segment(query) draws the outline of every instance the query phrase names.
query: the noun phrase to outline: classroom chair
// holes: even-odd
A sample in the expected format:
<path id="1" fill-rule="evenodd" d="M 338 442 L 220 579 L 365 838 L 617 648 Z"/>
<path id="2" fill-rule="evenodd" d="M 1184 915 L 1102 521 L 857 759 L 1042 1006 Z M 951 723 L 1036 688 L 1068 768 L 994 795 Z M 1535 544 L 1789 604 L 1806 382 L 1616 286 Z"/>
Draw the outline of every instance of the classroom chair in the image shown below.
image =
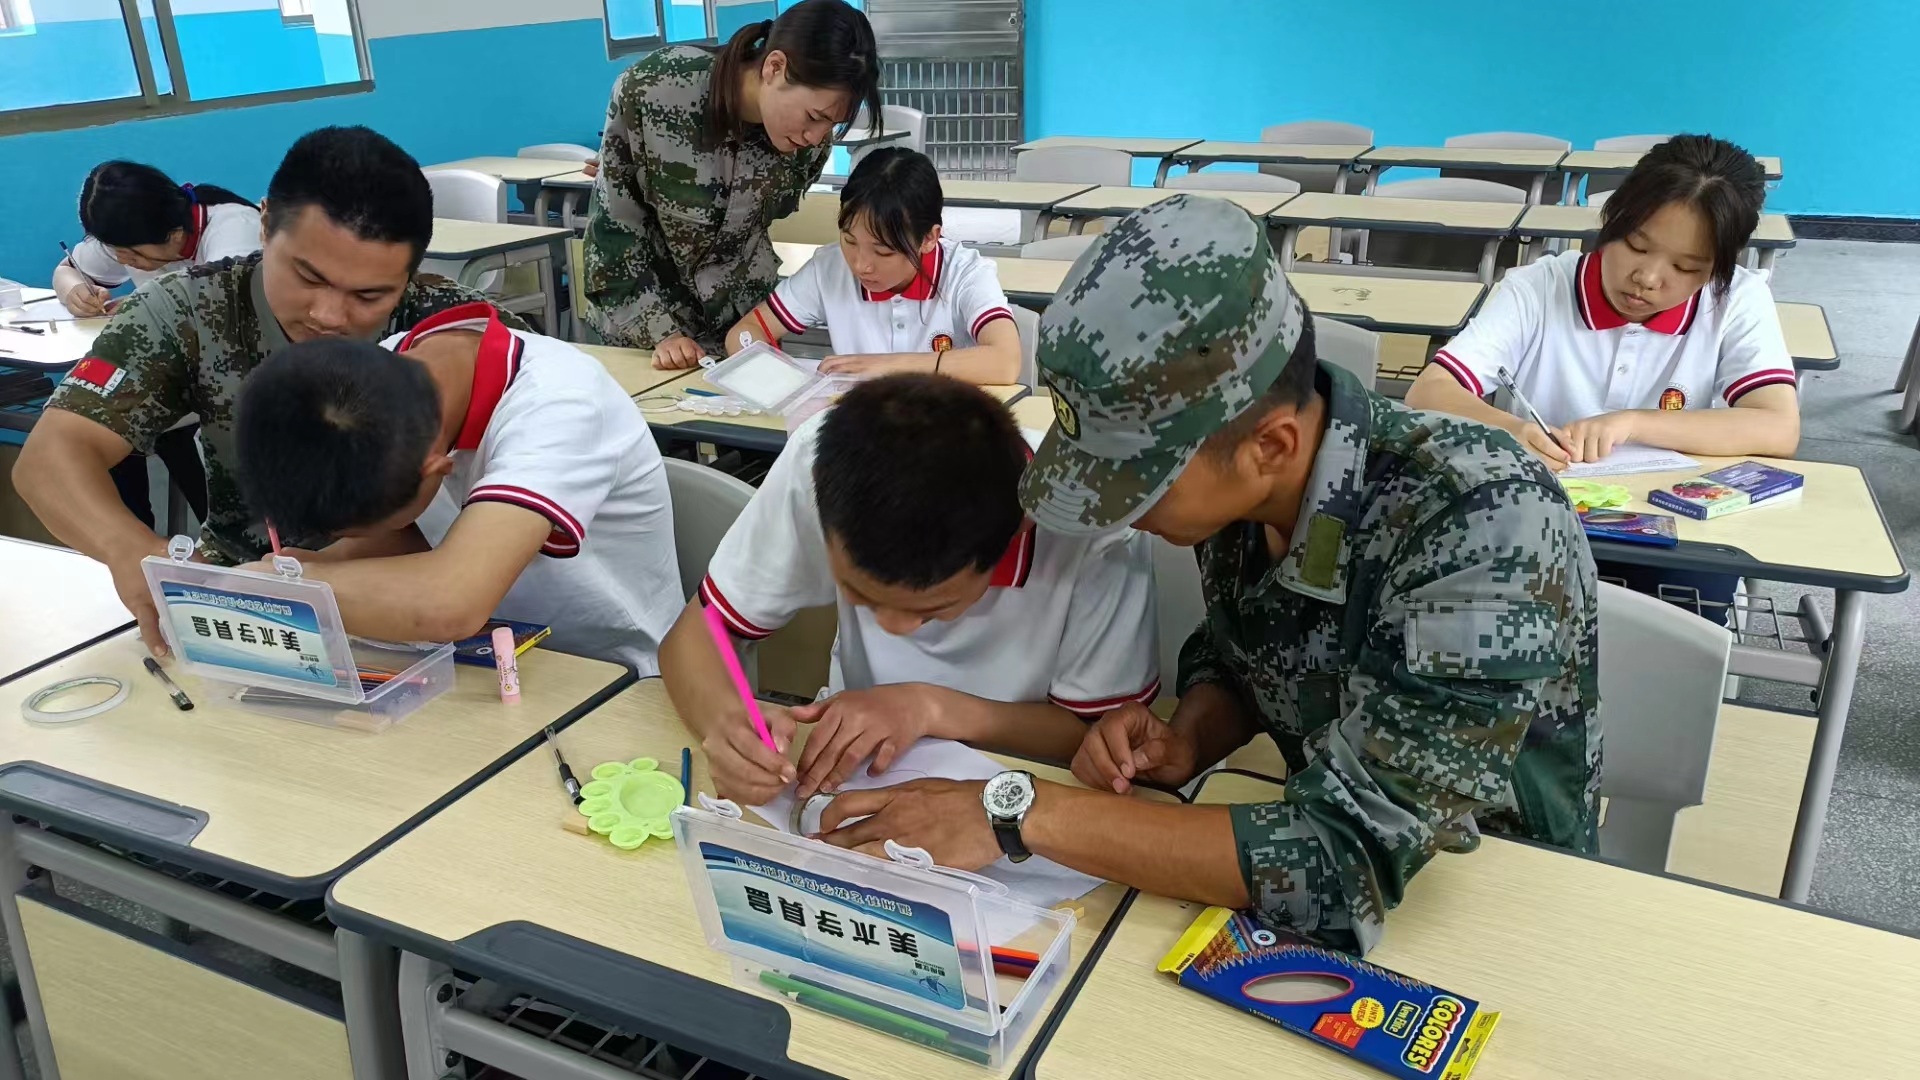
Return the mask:
<path id="1" fill-rule="evenodd" d="M 849 161 L 849 173 L 868 154 L 884 146 L 905 147 L 921 153 L 925 152 L 926 113 L 906 106 L 885 105 L 882 109 L 882 128 L 887 129 L 905 129 L 910 133 L 905 139 L 859 147 L 851 153 Z M 864 106 L 848 130 L 855 134 L 862 133 L 868 128 Z"/>
<path id="2" fill-rule="evenodd" d="M 1485 132 L 1453 136 L 1445 139 L 1442 145 L 1449 147 L 1489 149 L 1539 149 L 1568 151 L 1572 149 L 1571 141 L 1555 137 L 1523 132 Z M 1516 187 L 1530 194 L 1537 174 L 1509 171 L 1479 171 L 1468 169 L 1441 169 L 1441 178 L 1473 178 Z M 1561 202 L 1565 179 L 1563 174 L 1553 173 L 1544 177 L 1538 202 L 1550 206 Z"/>
<path id="3" fill-rule="evenodd" d="M 1280 193 L 1297 193 L 1302 190 L 1299 182 L 1285 177 L 1267 175 L 1257 172 L 1237 172 L 1192 173 L 1171 177 L 1163 185 L 1169 189 L 1197 190 L 1262 191 Z"/>
<path id="4" fill-rule="evenodd" d="M 1350 372 L 1360 379 L 1362 386 L 1372 390 L 1378 375 L 1380 347 L 1379 335 L 1367 329 L 1316 314 L 1314 318 L 1315 344 L 1318 357 Z"/>
<path id="5" fill-rule="evenodd" d="M 1290 144 L 1325 144 L 1372 145 L 1374 137 L 1373 129 L 1347 123 L 1324 121 L 1300 121 L 1266 127 L 1261 133 L 1260 142 Z M 1287 178 L 1299 183 L 1302 191 L 1331 193 L 1334 188 L 1341 167 L 1330 165 L 1267 164 L 1259 166 L 1259 173 Z M 1350 179 L 1348 193 L 1358 193 L 1357 183 Z"/>
<path id="6" fill-rule="evenodd" d="M 839 243 L 840 234 L 838 219 L 840 208 L 840 195 L 833 192 L 808 192 L 800 198 L 798 207 L 794 213 L 773 222 L 768 231 L 769 238 L 776 242 L 799 243 L 822 245 Z"/>
<path id="7" fill-rule="evenodd" d="M 1916 365 L 1920 363 L 1920 321 L 1916 321 L 1894 385 L 1895 392 L 1903 394 L 1901 418 L 1899 428 L 1902 432 L 1912 432 L 1915 428 L 1916 419 L 1920 417 L 1920 381 L 1914 378 Z"/>
<path id="8" fill-rule="evenodd" d="M 1672 134 L 1650 134 L 1618 136 L 1594 140 L 1592 150 L 1606 152 L 1644 152 L 1672 138 Z M 1598 205 L 1593 200 L 1593 195 L 1609 192 L 1617 188 L 1623 179 L 1623 175 L 1589 176 L 1587 180 L 1587 205 Z"/>
<path id="9" fill-rule="evenodd" d="M 1026 243 L 1020 249 L 1020 257 L 1024 258 L 1075 261 L 1098 239 L 1098 234 L 1079 234 L 1047 238 Z"/>
<path id="10" fill-rule="evenodd" d="M 1130 186 L 1132 174 L 1132 160 L 1130 155 L 1122 151 L 1095 147 L 1067 146 L 1024 151 L 1015 157 L 1013 180 L 1017 181 L 1082 183 L 1109 186 Z M 1036 239 L 1037 211 L 1023 211 L 1021 215 L 1021 239 Z"/>
<path id="11" fill-rule="evenodd" d="M 1377 265 L 1451 272 L 1477 272 L 1486 247 L 1486 238 L 1435 233 L 1411 233 L 1381 229 L 1363 233 L 1359 249 L 1361 261 Z M 1527 192 L 1499 183 L 1467 178 L 1438 178 L 1400 181 L 1376 186 L 1372 197 L 1476 202 L 1525 203 Z M 1511 267 L 1518 263 L 1518 242 L 1513 239 L 1502 240 L 1496 258 L 1496 267 Z"/>
<path id="12" fill-rule="evenodd" d="M 507 184 L 493 175 L 465 169 L 437 169 L 425 171 L 432 191 L 435 217 L 477 222 L 504 223 L 508 221 Z M 525 315 L 543 316 L 546 298 L 542 295 L 538 266 L 528 264 L 482 273 L 476 286 L 503 310 Z M 442 260 L 426 259 L 422 263 L 419 271 L 457 278 L 460 265 Z M 541 327 L 543 333 L 555 333 L 554 327 Z"/>
<path id="13" fill-rule="evenodd" d="M 1034 387 L 1037 377 L 1037 345 L 1040 317 L 1038 313 L 1028 308 L 1009 302 L 1008 309 L 1012 315 L 1020 341 L 1022 357 L 1020 371 L 1017 381 L 1021 386 Z"/>
<path id="14" fill-rule="evenodd" d="M 690 599 L 698 589 L 718 544 L 754 495 L 754 487 L 726 472 L 668 456 L 663 459 L 673 511 L 674 535 L 683 595 Z"/>
<path id="15" fill-rule="evenodd" d="M 1608 801 L 1599 837 L 1602 857 L 1645 872 L 1665 872 L 1677 812 L 1704 801 L 1708 765 L 1713 745 L 1733 636 L 1725 628 L 1655 598 L 1607 583 L 1599 584 L 1599 682 L 1604 730 L 1602 794 Z"/>

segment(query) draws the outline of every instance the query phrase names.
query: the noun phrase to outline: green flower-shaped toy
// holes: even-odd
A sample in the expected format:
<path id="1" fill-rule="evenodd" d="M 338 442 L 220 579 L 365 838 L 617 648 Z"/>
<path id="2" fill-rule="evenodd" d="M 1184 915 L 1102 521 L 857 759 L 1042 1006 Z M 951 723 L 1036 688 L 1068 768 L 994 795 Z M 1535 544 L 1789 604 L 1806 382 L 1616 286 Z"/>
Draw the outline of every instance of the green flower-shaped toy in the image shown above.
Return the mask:
<path id="1" fill-rule="evenodd" d="M 626 763 L 609 761 L 591 769 L 592 780 L 581 788 L 582 802 L 578 808 L 592 832 L 606 836 L 613 846 L 625 850 L 638 849 L 649 837 L 672 838 L 669 814 L 684 801 L 685 791 L 678 780 L 657 770 L 657 760 L 643 757 Z"/>

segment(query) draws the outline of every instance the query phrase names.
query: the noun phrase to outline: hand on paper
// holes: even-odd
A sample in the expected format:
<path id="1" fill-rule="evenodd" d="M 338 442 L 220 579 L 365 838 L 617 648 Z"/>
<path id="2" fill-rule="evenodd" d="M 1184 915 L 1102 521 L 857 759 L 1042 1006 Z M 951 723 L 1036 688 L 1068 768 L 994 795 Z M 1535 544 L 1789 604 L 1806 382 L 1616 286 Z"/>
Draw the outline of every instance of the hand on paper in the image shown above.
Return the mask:
<path id="1" fill-rule="evenodd" d="M 791 742 L 796 728 L 794 719 L 785 708 L 763 702 L 759 707 L 780 752 L 769 749 L 761 740 L 743 711 L 738 717 L 715 725 L 701 741 L 702 750 L 707 756 L 716 791 L 720 796 L 747 805 L 765 804 L 779 794 L 795 777 L 796 769 L 783 755 Z"/>
<path id="2" fill-rule="evenodd" d="M 973 872 L 994 863 L 1002 854 L 981 800 L 986 782 L 921 779 L 886 788 L 845 792 L 834 799 L 821 816 L 821 841 L 886 859 L 884 843 L 888 838 L 903 846 L 925 849 L 939 865 Z"/>
<path id="3" fill-rule="evenodd" d="M 1190 738 L 1138 703 L 1129 703 L 1107 713 L 1089 729 L 1072 763 L 1072 774 L 1088 787 L 1125 794 L 1136 778 L 1175 788 L 1191 779 L 1195 768 L 1196 750 Z"/>
<path id="4" fill-rule="evenodd" d="M 87 282 L 81 282 L 66 291 L 60 298 L 63 305 L 74 315 L 81 318 L 98 317 L 110 314 L 117 305 L 109 291 Z"/>
<path id="5" fill-rule="evenodd" d="M 1527 422 L 1513 429 L 1513 433 L 1522 446 L 1543 460 L 1550 470 L 1557 473 L 1565 469 L 1573 460 L 1545 429 L 1536 424 Z M 1553 433 L 1570 446 L 1575 444 L 1564 429 L 1556 429 Z"/>
<path id="6" fill-rule="evenodd" d="M 1613 412 L 1577 421 L 1567 426 L 1565 436 L 1575 455 L 1575 462 L 1598 461 L 1610 455 L 1617 446 L 1635 441 L 1635 414 L 1631 412 Z"/>
<path id="7" fill-rule="evenodd" d="M 935 731 L 944 698 L 954 692 L 927 684 L 911 683 L 845 691 L 825 701 L 792 709 L 793 720 L 817 725 L 811 733 L 799 759 L 797 799 L 804 800 L 819 791 L 836 791 L 851 777 L 861 761 L 871 756 L 870 777 L 886 773 L 897 757 L 919 739 Z"/>

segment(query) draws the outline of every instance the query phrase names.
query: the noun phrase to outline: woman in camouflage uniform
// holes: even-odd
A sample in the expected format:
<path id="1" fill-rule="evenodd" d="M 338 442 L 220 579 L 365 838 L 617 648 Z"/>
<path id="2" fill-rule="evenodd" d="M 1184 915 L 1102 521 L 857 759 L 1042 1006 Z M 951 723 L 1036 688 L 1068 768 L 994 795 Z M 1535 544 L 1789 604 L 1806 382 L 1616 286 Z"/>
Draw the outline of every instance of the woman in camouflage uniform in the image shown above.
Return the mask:
<path id="1" fill-rule="evenodd" d="M 705 353 L 721 354 L 721 334 L 773 291 L 778 263 L 767 234 L 770 223 L 797 210 L 799 198 L 824 170 L 836 127 L 843 128 L 863 104 L 876 125 L 881 114 L 875 39 L 864 15 L 841 0 L 804 0 L 774 19 L 742 27 L 721 50 L 676 45 L 653 52 L 623 72 L 612 94 L 586 233 L 582 317 L 610 344 L 656 349 L 656 367 L 690 367 Z"/>

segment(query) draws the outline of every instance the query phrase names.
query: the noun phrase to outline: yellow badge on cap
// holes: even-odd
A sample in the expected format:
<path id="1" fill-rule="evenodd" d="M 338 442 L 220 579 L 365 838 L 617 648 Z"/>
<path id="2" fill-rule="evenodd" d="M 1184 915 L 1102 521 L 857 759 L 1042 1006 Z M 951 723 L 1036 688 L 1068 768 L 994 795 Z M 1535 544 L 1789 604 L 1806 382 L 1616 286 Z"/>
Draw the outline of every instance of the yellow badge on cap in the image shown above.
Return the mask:
<path id="1" fill-rule="evenodd" d="M 1052 396 L 1054 411 L 1062 432 L 1070 438 L 1076 438 L 1078 434 L 1078 416 L 1073 404 L 1055 390 Z"/>

